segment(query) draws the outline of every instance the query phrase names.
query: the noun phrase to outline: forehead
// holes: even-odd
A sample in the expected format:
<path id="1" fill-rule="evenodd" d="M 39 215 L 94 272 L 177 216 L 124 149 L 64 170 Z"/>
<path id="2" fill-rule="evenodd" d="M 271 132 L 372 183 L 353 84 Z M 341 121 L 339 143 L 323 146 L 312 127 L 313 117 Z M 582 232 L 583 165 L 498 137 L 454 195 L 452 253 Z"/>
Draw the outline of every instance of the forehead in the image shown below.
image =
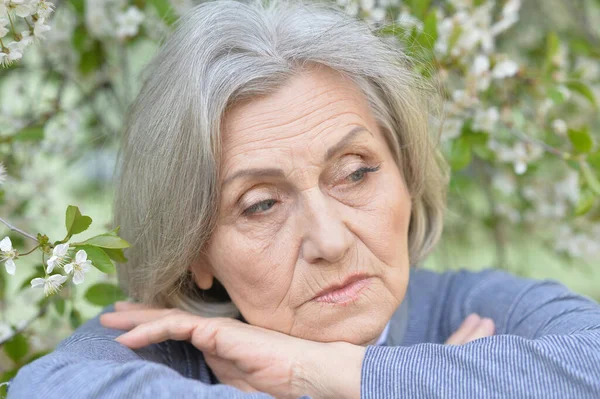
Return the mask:
<path id="1" fill-rule="evenodd" d="M 311 153 L 320 158 L 325 150 L 350 130 L 352 125 L 362 125 L 375 134 L 377 127 L 366 98 L 358 86 L 347 77 L 329 68 L 323 67 L 297 75 L 271 95 L 253 99 L 237 105 L 228 110 L 223 120 L 222 143 L 222 164 L 226 171 L 242 160 L 246 163 L 255 160 L 267 161 L 270 156 L 296 156 L 301 152 Z"/>

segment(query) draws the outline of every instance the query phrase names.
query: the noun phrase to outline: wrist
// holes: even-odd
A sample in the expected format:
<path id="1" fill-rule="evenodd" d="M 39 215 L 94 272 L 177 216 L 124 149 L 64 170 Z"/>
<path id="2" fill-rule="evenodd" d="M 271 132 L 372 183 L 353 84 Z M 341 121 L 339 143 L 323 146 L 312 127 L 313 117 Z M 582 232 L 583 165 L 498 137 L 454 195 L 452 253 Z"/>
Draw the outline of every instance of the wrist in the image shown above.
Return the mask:
<path id="1" fill-rule="evenodd" d="M 308 350 L 302 352 L 301 359 L 295 362 L 292 381 L 293 392 L 299 396 L 308 395 L 314 399 L 330 399 L 337 398 L 360 399 L 360 390 L 362 363 L 367 348 L 345 342 L 321 343 L 314 342 L 314 346 Z"/>

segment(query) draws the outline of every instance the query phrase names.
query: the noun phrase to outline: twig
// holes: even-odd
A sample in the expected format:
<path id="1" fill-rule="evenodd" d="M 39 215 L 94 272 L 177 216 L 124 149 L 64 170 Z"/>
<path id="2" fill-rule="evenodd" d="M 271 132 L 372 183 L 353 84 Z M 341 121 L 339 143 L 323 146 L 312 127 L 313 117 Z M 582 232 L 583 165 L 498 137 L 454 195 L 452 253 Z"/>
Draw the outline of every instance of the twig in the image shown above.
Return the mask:
<path id="1" fill-rule="evenodd" d="M 549 145 L 544 142 L 527 136 L 521 132 L 515 129 L 508 129 L 512 134 L 518 137 L 522 140 L 530 144 L 538 145 L 547 152 L 560 157 L 562 159 L 570 159 L 572 155 L 567 152 L 562 151 Z"/>
<path id="2" fill-rule="evenodd" d="M 27 233 L 12 225 L 2 218 L 0 216 L 0 222 L 4 224 L 11 230 L 21 234 L 35 241 L 36 242 L 38 242 L 38 240 L 33 236 Z"/>

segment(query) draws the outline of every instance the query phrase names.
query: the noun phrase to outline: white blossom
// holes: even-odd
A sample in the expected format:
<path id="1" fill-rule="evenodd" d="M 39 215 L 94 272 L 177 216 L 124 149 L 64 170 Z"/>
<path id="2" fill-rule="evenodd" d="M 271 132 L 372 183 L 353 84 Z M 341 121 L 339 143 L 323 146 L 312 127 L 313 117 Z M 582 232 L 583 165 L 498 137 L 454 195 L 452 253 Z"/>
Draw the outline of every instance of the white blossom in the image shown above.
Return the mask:
<path id="1" fill-rule="evenodd" d="M 22 53 L 18 42 L 13 41 L 8 43 L 4 49 L 0 48 L 0 65 L 7 66 L 18 60 L 22 58 Z"/>
<path id="2" fill-rule="evenodd" d="M 35 22 L 34 29 L 34 36 L 41 39 L 45 39 L 44 33 L 51 30 L 50 26 L 49 26 L 45 24 L 45 20 L 44 18 L 40 18 Z"/>
<path id="3" fill-rule="evenodd" d="M 0 322 L 0 341 L 3 341 L 11 337 L 13 333 L 13 329 L 10 325 L 6 323 Z"/>
<path id="4" fill-rule="evenodd" d="M 123 13 L 118 14 L 116 18 L 117 25 L 116 36 L 121 39 L 123 39 L 137 35 L 140 25 L 144 19 L 144 15 L 136 6 L 131 6 Z"/>
<path id="5" fill-rule="evenodd" d="M 567 133 L 567 129 L 568 129 L 567 125 L 565 121 L 561 119 L 555 119 L 552 123 L 552 128 L 554 132 L 560 135 L 563 135 Z"/>
<path id="6" fill-rule="evenodd" d="M 472 72 L 477 76 L 480 76 L 484 74 L 489 71 L 490 65 L 489 57 L 485 55 L 480 54 L 475 57 L 472 68 Z"/>
<path id="7" fill-rule="evenodd" d="M 39 18 L 43 18 L 46 19 L 52 12 L 54 8 L 54 4 L 50 2 L 44 0 L 40 0 L 38 1 L 34 0 L 31 7 L 35 7 L 35 11 L 37 14 Z"/>
<path id="8" fill-rule="evenodd" d="M 505 162 L 509 162 L 513 163 L 514 170 L 516 174 L 521 175 L 526 172 L 528 163 L 538 159 L 543 154 L 543 150 L 538 146 L 525 143 L 521 141 L 516 142 L 511 148 L 500 144 L 492 140 L 488 141 L 488 147 L 496 152 L 498 159 Z"/>
<path id="9" fill-rule="evenodd" d="M 519 69 L 519 67 L 517 63 L 511 60 L 504 60 L 497 63 L 494 67 L 492 71 L 492 76 L 497 79 L 502 79 L 516 75 Z"/>
<path id="10" fill-rule="evenodd" d="M 20 17 L 24 18 L 30 15 L 31 15 L 31 10 L 29 6 L 30 5 L 24 4 L 26 0 L 8 0 L 8 1 L 6 5 L 7 11 L 15 14 Z"/>
<path id="11" fill-rule="evenodd" d="M 58 274 L 53 274 L 55 275 L 47 276 L 44 278 L 34 278 L 31 282 L 32 288 L 44 288 L 44 294 L 47 296 L 57 293 L 60 289 L 63 283 L 67 280 L 67 276 L 65 276 Z"/>
<path id="12" fill-rule="evenodd" d="M 495 173 L 492 179 L 492 187 L 499 191 L 504 195 L 509 196 L 515 193 L 516 189 L 516 184 L 514 175 L 506 173 Z"/>
<path id="13" fill-rule="evenodd" d="M 26 30 L 21 33 L 22 37 L 20 41 L 18 42 L 20 51 L 22 52 L 27 47 L 33 43 L 34 41 L 35 36 L 32 36 L 29 30 Z"/>
<path id="14" fill-rule="evenodd" d="M 490 107 L 489 109 L 485 110 L 478 109 L 476 112 L 473 123 L 473 129 L 477 131 L 493 132 L 498 121 L 500 116 L 498 109 L 495 107 Z"/>
<path id="15" fill-rule="evenodd" d="M 375 6 L 375 0 L 359 0 L 360 5 L 361 9 L 367 11 L 371 11 Z"/>
<path id="16" fill-rule="evenodd" d="M 194 3 L 190 0 L 171 0 L 171 3 L 173 7 L 178 15 L 182 15 L 189 11 L 194 5 Z M 340 5 L 346 5 L 348 1 L 347 0 L 342 4 L 339 0 L 338 3 Z"/>
<path id="17" fill-rule="evenodd" d="M 400 13 L 396 19 L 396 24 L 401 27 L 409 31 L 416 27 L 418 32 L 422 32 L 424 27 L 423 23 L 417 18 L 413 16 L 405 10 Z"/>
<path id="18" fill-rule="evenodd" d="M 67 254 L 69 247 L 69 243 L 60 244 L 56 245 L 53 249 L 53 254 L 47 262 L 47 268 L 46 272 L 49 274 L 53 271 L 55 267 L 59 267 L 63 266 L 67 261 L 68 263 L 69 258 Z"/>
<path id="19" fill-rule="evenodd" d="M 377 22 L 381 22 L 385 20 L 386 15 L 386 11 L 384 8 L 378 7 L 374 7 L 376 8 L 372 9 L 371 14 L 370 14 L 373 21 Z"/>
<path id="20" fill-rule="evenodd" d="M 456 118 L 447 118 L 443 123 L 441 139 L 444 141 L 450 140 L 460 136 L 463 123 L 462 119 Z"/>
<path id="21" fill-rule="evenodd" d="M 8 28 L 10 23 L 8 19 L 1 16 L 2 15 L 0 12 L 0 38 L 2 38 L 6 36 L 6 34 L 8 34 L 10 30 Z"/>
<path id="22" fill-rule="evenodd" d="M 569 171 L 564 179 L 560 180 L 559 182 L 554 185 L 554 189 L 556 196 L 560 199 L 569 201 L 573 204 L 577 204 L 579 200 L 580 189 L 579 188 L 579 173 L 573 171 Z"/>
<path id="23" fill-rule="evenodd" d="M 12 246 L 12 242 L 8 236 L 0 241 L 0 261 L 4 261 L 5 265 L 6 272 L 11 275 L 15 275 L 16 266 L 13 260 L 17 258 L 17 252 Z"/>
<path id="24" fill-rule="evenodd" d="M 0 162 L 0 185 L 4 184 L 6 180 L 7 176 L 6 168 L 2 162 Z"/>
<path id="25" fill-rule="evenodd" d="M 68 273 L 73 272 L 73 284 L 81 284 L 84 280 L 84 274 L 89 271 L 92 265 L 91 261 L 87 259 L 87 253 L 83 250 L 79 250 L 76 254 L 75 258 L 75 262 L 70 263 L 64 266 L 64 270 Z"/>

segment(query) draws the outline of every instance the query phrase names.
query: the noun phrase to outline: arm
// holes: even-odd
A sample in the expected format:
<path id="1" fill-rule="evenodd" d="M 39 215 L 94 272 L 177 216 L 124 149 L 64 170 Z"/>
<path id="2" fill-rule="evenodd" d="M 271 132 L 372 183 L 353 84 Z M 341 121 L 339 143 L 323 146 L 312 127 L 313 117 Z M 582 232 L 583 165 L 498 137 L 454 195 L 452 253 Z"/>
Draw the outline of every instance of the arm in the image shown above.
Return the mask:
<path id="1" fill-rule="evenodd" d="M 22 368 L 11 382 L 8 398 L 30 398 L 34 397 L 55 398 L 81 397 L 108 398 L 122 397 L 127 398 L 197 398 L 266 399 L 273 397 L 264 393 L 246 393 L 236 388 L 222 384 L 211 385 L 207 369 L 201 356 L 194 360 L 198 364 L 192 364 L 182 353 L 177 353 L 174 346 L 169 348 L 167 354 L 162 354 L 155 350 L 143 350 L 135 352 L 113 340 L 124 331 L 102 328 L 97 317 L 89 321 L 58 346 L 55 351 Z M 205 382 L 185 377 L 176 371 L 175 368 L 189 368 L 188 372 L 194 374 Z"/>
<path id="2" fill-rule="evenodd" d="M 499 270 L 488 270 L 477 273 L 463 271 L 449 274 L 444 305 L 438 309 L 439 319 L 432 322 L 432 326 L 449 334 L 468 313 L 475 313 L 495 320 L 498 335 L 477 340 L 461 346 L 423 343 L 405 347 L 368 347 L 362 364 L 361 397 L 378 398 L 422 397 L 493 397 L 600 398 L 600 306 L 589 298 L 573 293 L 561 284 L 552 280 L 542 281 L 517 277 Z"/>

